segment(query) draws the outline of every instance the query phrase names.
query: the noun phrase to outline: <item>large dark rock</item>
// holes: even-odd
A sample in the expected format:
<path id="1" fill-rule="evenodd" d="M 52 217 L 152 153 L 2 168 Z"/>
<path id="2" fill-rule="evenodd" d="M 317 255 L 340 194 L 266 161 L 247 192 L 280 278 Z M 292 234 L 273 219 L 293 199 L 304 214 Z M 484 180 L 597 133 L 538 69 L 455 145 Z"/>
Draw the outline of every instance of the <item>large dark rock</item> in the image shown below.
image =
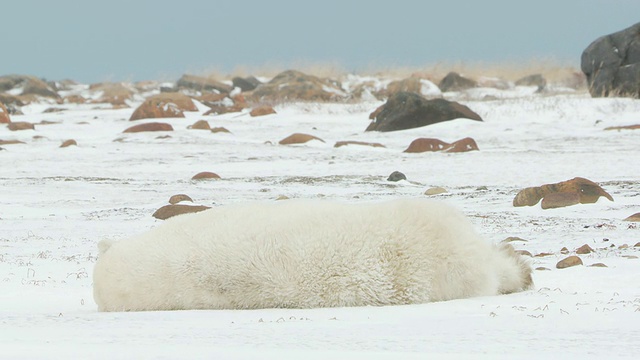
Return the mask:
<path id="1" fill-rule="evenodd" d="M 366 131 L 379 131 L 384 132 L 408 129 L 429 125 L 440 122 L 461 118 L 465 118 L 473 120 L 482 121 L 481 117 L 464 105 L 442 99 L 436 99 L 428 100 L 418 94 L 407 92 L 400 92 L 391 96 L 384 105 Z"/>
<path id="2" fill-rule="evenodd" d="M 455 72 L 450 72 L 442 79 L 438 85 L 441 91 L 445 92 L 454 91 L 460 91 L 472 88 L 479 86 L 476 81 L 465 77 Z"/>
<path id="3" fill-rule="evenodd" d="M 53 88 L 52 88 L 44 81 L 36 77 L 24 75 L 9 75 L 0 77 L 0 92 L 7 92 L 7 91 L 20 89 L 19 93 L 20 97 L 25 98 L 31 96 L 36 96 L 56 99 L 60 99 L 60 97 Z"/>
<path id="4" fill-rule="evenodd" d="M 587 47 L 582 54 L 581 63 L 582 70 L 586 76 L 590 93 L 592 97 L 622 96 L 640 98 L 640 22 L 630 27 L 615 33 L 598 38 Z"/>
<path id="5" fill-rule="evenodd" d="M 236 87 L 240 88 L 242 92 L 246 92 L 254 90 L 257 87 L 263 83 L 258 80 L 258 79 L 252 76 L 246 78 L 238 77 L 234 77 L 232 80 L 233 85 L 234 89 Z"/>
<path id="6" fill-rule="evenodd" d="M 332 101 L 344 99 L 346 96 L 338 82 L 326 79 L 322 79 L 312 75 L 308 75 L 298 71 L 292 70 L 288 70 L 279 74 L 270 81 L 257 87 L 253 92 L 251 97 L 254 101 L 265 102 L 300 101 Z"/>
<path id="7" fill-rule="evenodd" d="M 184 88 L 202 92 L 210 92 L 229 93 L 234 89 L 228 85 L 212 79 L 208 78 L 185 74 L 177 81 L 176 86 L 179 88 Z"/>

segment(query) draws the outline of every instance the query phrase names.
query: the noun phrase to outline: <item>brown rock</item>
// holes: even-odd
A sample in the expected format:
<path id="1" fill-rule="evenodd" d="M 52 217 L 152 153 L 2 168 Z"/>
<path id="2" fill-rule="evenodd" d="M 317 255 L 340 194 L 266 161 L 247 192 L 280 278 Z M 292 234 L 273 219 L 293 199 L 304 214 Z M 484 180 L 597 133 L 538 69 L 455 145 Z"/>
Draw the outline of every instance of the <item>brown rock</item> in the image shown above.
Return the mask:
<path id="1" fill-rule="evenodd" d="M 560 250 L 561 255 L 562 254 L 568 254 L 569 252 L 568 248 L 564 247 Z"/>
<path id="2" fill-rule="evenodd" d="M 241 112 L 243 109 L 243 107 L 234 105 L 230 106 L 220 105 L 210 105 L 210 110 L 206 111 L 203 115 L 221 115 L 227 113 Z"/>
<path id="3" fill-rule="evenodd" d="M 424 194 L 429 196 L 436 195 L 449 192 L 444 188 L 440 187 L 434 187 L 427 189 Z"/>
<path id="4" fill-rule="evenodd" d="M 180 202 L 185 201 L 193 202 L 193 201 L 188 195 L 184 194 L 177 194 L 170 197 L 169 202 L 170 204 L 174 205 Z"/>
<path id="5" fill-rule="evenodd" d="M 404 152 L 407 153 L 414 153 L 431 152 L 440 151 L 450 145 L 447 143 L 438 139 L 432 138 L 419 138 L 412 141 L 409 146 Z"/>
<path id="6" fill-rule="evenodd" d="M 103 82 L 105 83 L 95 83 L 90 85 L 89 89 L 91 92 L 100 93 L 100 97 L 90 102 L 95 103 L 108 103 L 118 108 L 124 107 L 128 107 L 127 101 L 134 100 L 135 90 L 129 86 L 122 83 Z M 80 101 L 82 97 L 73 98 L 71 102 Z"/>
<path id="7" fill-rule="evenodd" d="M 613 202 L 613 198 L 597 184 L 585 178 L 577 177 L 573 179 L 553 184 L 546 184 L 539 187 L 532 187 L 521 190 L 516 196 L 513 201 L 513 206 L 532 206 L 538 203 L 544 197 L 552 193 L 569 193 L 571 192 L 578 193 L 580 198 L 580 203 L 584 204 L 589 203 L 595 203 L 601 195 Z"/>
<path id="8" fill-rule="evenodd" d="M 188 126 L 187 128 L 190 129 L 211 130 L 209 123 L 205 120 L 199 120 L 193 124 Z"/>
<path id="9" fill-rule="evenodd" d="M 624 255 L 620 256 L 628 259 L 638 259 L 638 256 L 634 255 Z"/>
<path id="10" fill-rule="evenodd" d="M 289 198 L 288 196 L 284 195 L 280 195 L 274 200 L 279 201 L 284 200 L 288 200 Z"/>
<path id="11" fill-rule="evenodd" d="M 28 122 L 12 122 L 7 125 L 8 129 L 12 131 L 29 130 L 33 130 L 35 129 L 34 125 Z"/>
<path id="12" fill-rule="evenodd" d="M 130 121 L 149 118 L 185 118 L 183 111 L 197 111 L 197 108 L 191 99 L 186 95 L 179 93 L 162 93 L 151 97 L 144 101 L 133 113 L 130 118 Z"/>
<path id="13" fill-rule="evenodd" d="M 18 140 L 1 140 L 0 138 L 0 145 L 4 145 L 19 144 L 24 144 L 26 143 Z"/>
<path id="14" fill-rule="evenodd" d="M 174 216 L 190 213 L 200 212 L 211 208 L 209 207 L 200 205 L 196 206 L 177 204 L 173 204 L 171 205 L 166 205 L 160 208 L 154 212 L 152 216 L 156 218 L 161 220 L 165 220 Z"/>
<path id="15" fill-rule="evenodd" d="M 312 140 L 318 140 L 322 142 L 324 142 L 323 140 L 317 137 L 311 135 L 300 133 L 295 133 L 279 141 L 280 146 L 281 145 L 300 144 L 305 143 Z"/>
<path id="16" fill-rule="evenodd" d="M 0 123 L 9 123 L 11 122 L 8 109 L 6 108 L 4 104 L 0 103 Z"/>
<path id="17" fill-rule="evenodd" d="M 438 85 L 442 92 L 457 91 L 465 90 L 471 88 L 477 87 L 477 82 L 474 80 L 465 77 L 455 72 L 450 72 L 442 79 Z"/>
<path id="18" fill-rule="evenodd" d="M 636 222 L 640 222 L 640 212 L 638 213 L 636 213 L 624 219 L 624 221 Z"/>
<path id="19" fill-rule="evenodd" d="M 549 253 L 543 252 L 538 254 L 537 254 L 533 257 L 544 257 L 553 255 L 553 253 Z"/>
<path id="20" fill-rule="evenodd" d="M 333 146 L 336 148 L 348 145 L 357 145 L 374 147 L 378 147 L 385 148 L 385 146 L 379 143 L 373 143 L 357 141 L 339 141 Z"/>
<path id="21" fill-rule="evenodd" d="M 468 137 L 454 142 L 444 149 L 443 148 L 443 152 L 455 153 L 462 152 L 466 152 L 475 150 L 479 150 L 479 149 L 474 139 Z"/>
<path id="22" fill-rule="evenodd" d="M 65 140 L 60 146 L 60 148 L 63 148 L 71 146 L 77 146 L 77 142 L 73 139 L 68 139 L 70 140 Z"/>
<path id="23" fill-rule="evenodd" d="M 515 236 L 510 236 L 501 241 L 503 243 L 509 243 L 518 241 L 527 242 L 528 242 L 528 240 Z"/>
<path id="24" fill-rule="evenodd" d="M 254 101 L 261 102 L 308 101 L 328 101 L 343 100 L 346 96 L 341 88 L 340 84 L 335 81 L 320 78 L 297 71 L 291 70 L 287 70 L 277 75 L 268 83 L 259 85 L 253 92 L 251 97 Z"/>
<path id="25" fill-rule="evenodd" d="M 620 249 L 625 249 L 629 248 L 629 245 L 628 244 L 625 244 L 621 245 L 617 248 Z"/>
<path id="26" fill-rule="evenodd" d="M 640 124 L 635 124 L 637 125 L 620 126 L 608 127 L 603 130 L 631 130 L 640 129 Z"/>
<path id="27" fill-rule="evenodd" d="M 221 177 L 215 173 L 211 172 L 200 172 L 192 177 L 192 180 L 214 179 L 220 179 Z"/>
<path id="28" fill-rule="evenodd" d="M 535 270 L 540 271 L 548 271 L 552 270 L 546 267 L 538 267 L 536 268 L 535 269 Z"/>
<path id="29" fill-rule="evenodd" d="M 587 266 L 590 267 L 599 267 L 604 268 L 609 267 L 603 263 L 595 263 Z"/>
<path id="30" fill-rule="evenodd" d="M 640 242 L 639 242 L 635 244 L 634 247 L 640 247 Z"/>
<path id="31" fill-rule="evenodd" d="M 250 115 L 253 117 L 263 116 L 271 114 L 276 114 L 276 112 L 271 106 L 263 105 L 265 106 L 260 106 L 255 108 L 251 110 Z"/>
<path id="32" fill-rule="evenodd" d="M 216 128 L 212 128 L 211 131 L 213 133 L 218 133 L 220 132 L 229 133 L 231 132 L 227 129 L 223 127 L 214 127 Z"/>
<path id="33" fill-rule="evenodd" d="M 573 255 L 575 256 L 570 256 L 560 261 L 556 264 L 556 268 L 561 269 L 572 267 L 578 265 L 582 265 L 583 263 L 580 257 Z"/>
<path id="34" fill-rule="evenodd" d="M 579 247 L 576 251 L 577 254 L 588 254 L 594 251 L 588 244 L 584 244 L 583 246 Z"/>
<path id="35" fill-rule="evenodd" d="M 533 256 L 529 251 L 525 250 L 515 250 L 516 253 L 522 256 L 524 256 L 533 257 Z"/>
<path id="36" fill-rule="evenodd" d="M 580 202 L 580 194 L 577 192 L 560 192 L 556 193 L 550 193 L 544 196 L 541 203 L 541 209 L 547 209 L 564 207 L 579 204 Z"/>
<path id="37" fill-rule="evenodd" d="M 374 121 L 369 125 L 365 131 L 379 131 L 384 132 L 402 130 L 415 128 L 460 118 L 465 118 L 473 120 L 482 121 L 480 116 L 467 107 L 459 103 L 450 101 L 443 99 L 436 99 L 428 100 L 420 95 L 415 93 L 405 92 L 399 92 L 389 97 L 383 108 L 378 114 Z"/>
<path id="38" fill-rule="evenodd" d="M 146 123 L 137 125 L 130 127 L 123 131 L 123 133 L 135 133 L 139 132 L 160 131 L 174 131 L 171 125 L 166 123 L 152 122 L 150 123 Z"/>

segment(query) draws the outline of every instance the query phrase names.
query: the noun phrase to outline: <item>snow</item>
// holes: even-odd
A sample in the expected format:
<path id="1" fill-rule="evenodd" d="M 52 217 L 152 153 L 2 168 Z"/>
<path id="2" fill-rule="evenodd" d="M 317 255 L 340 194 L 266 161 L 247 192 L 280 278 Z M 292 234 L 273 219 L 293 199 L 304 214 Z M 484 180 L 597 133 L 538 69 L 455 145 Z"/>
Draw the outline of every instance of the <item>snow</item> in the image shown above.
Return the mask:
<path id="1" fill-rule="evenodd" d="M 277 114 L 262 119 L 243 113 L 203 116 L 206 107 L 198 103 L 199 112 L 185 112 L 186 118 L 162 119 L 174 126 L 175 132 L 123 134 L 133 109 L 109 109 L 88 105 L 64 104 L 70 110 L 47 114 L 40 113 L 51 104 L 31 104 L 11 120 L 35 122 L 37 130 L 12 132 L 0 126 L 0 139 L 26 141 L 24 145 L 4 145 L 0 155 L 0 186 L 3 190 L 0 212 L 0 358 L 121 358 L 324 359 L 331 357 L 358 359 L 444 359 L 635 358 L 640 351 L 640 258 L 640 249 L 632 246 L 640 241 L 640 224 L 621 221 L 639 210 L 638 131 L 603 131 L 606 127 L 636 124 L 640 118 L 639 100 L 616 98 L 592 99 L 585 93 L 541 94 L 519 87 L 510 90 L 477 90 L 443 95 L 459 101 L 481 115 L 485 122 L 461 119 L 416 129 L 388 133 L 364 132 L 369 122 L 367 115 L 383 102 L 373 101 L 344 104 L 289 103 L 276 106 Z M 449 191 L 435 197 L 461 208 L 489 241 L 498 242 L 512 235 L 526 240 L 511 243 L 518 249 L 553 255 L 531 259 L 533 267 L 545 267 L 551 270 L 534 272 L 535 289 L 521 293 L 406 306 L 320 309 L 272 309 L 245 311 L 190 311 L 134 313 L 98 313 L 92 298 L 91 278 L 99 239 L 120 239 L 159 225 L 150 215 L 174 194 L 186 193 L 198 204 L 213 206 L 257 199 L 319 197 L 349 201 L 373 201 L 404 196 L 423 196 L 425 189 L 440 185 Z M 615 198 L 614 203 L 602 198 L 597 203 L 547 210 L 535 207 L 515 208 L 510 203 L 519 189 L 571 179 L 578 175 L 598 183 Z M 406 154 L 402 152 L 416 137 L 434 137 L 449 142 L 469 136 L 475 139 L 481 151 L 456 154 L 436 153 Z M 554 264 L 566 256 L 559 252 L 563 246 L 572 251 L 586 243 L 597 251 L 581 257 L 586 265 L 560 270 Z M 278 141 L 296 132 L 308 133 L 324 140 L 297 146 L 279 146 Z M 231 135 L 186 129 L 199 118 L 231 130 Z M 383 143 L 387 148 L 360 146 L 332 147 L 341 139 Z M 214 171 L 223 178 L 217 181 L 190 181 L 191 176 L 202 171 Z M 408 180 L 392 184 L 385 179 L 395 169 L 404 173 Z M 57 148 L 65 139 L 76 139 L 78 147 Z M 497 100 L 482 101 L 486 94 L 496 94 Z M 596 262 L 606 263 L 606 268 L 586 267 Z M 61 124 L 37 125 L 43 120 L 55 121 Z"/>

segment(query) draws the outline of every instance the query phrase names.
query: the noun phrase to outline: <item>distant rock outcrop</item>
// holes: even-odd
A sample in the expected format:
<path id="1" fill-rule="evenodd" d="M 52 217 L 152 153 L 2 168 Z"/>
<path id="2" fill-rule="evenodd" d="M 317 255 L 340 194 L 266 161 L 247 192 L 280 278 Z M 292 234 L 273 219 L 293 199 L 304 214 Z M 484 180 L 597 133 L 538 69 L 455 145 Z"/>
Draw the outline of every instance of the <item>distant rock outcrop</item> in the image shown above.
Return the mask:
<path id="1" fill-rule="evenodd" d="M 308 75 L 298 71 L 288 70 L 279 74 L 270 81 L 257 87 L 253 92 L 251 97 L 254 101 L 261 102 L 305 101 L 333 101 L 343 99 L 347 96 L 341 88 L 338 82 L 322 79 L 312 75 Z"/>
<path id="2" fill-rule="evenodd" d="M 130 121 L 151 118 L 185 118 L 183 111 L 198 111 L 197 107 L 189 97 L 180 93 L 162 93 L 151 97 L 144 101 L 133 113 L 130 118 Z"/>
<path id="3" fill-rule="evenodd" d="M 515 85 L 518 86 L 536 86 L 538 89 L 538 91 L 541 91 L 546 87 L 547 83 L 546 79 L 541 75 L 543 74 L 533 74 L 521 78 L 517 80 L 516 79 Z"/>
<path id="4" fill-rule="evenodd" d="M 95 103 L 108 103 L 116 107 L 129 107 L 127 101 L 133 100 L 136 93 L 135 89 L 122 83 L 117 83 L 106 82 L 102 83 L 94 83 L 89 86 L 89 90 L 98 96 L 90 102 Z"/>
<path id="5" fill-rule="evenodd" d="M 405 79 L 393 81 L 387 85 L 385 89 L 375 94 L 377 98 L 386 98 L 394 94 L 401 92 L 409 92 L 416 93 L 429 98 L 440 97 L 442 96 L 442 92 L 439 87 L 429 80 L 423 79 L 416 76 L 412 76 Z"/>
<path id="6" fill-rule="evenodd" d="M 236 87 L 241 89 L 242 92 L 246 92 L 251 91 L 258 87 L 258 86 L 262 84 L 263 83 L 256 78 L 252 76 L 244 78 L 240 77 L 235 77 L 232 79 L 232 83 L 234 88 Z"/>
<path id="7" fill-rule="evenodd" d="M 628 28 L 599 38 L 587 47 L 582 54 L 581 61 L 581 68 L 586 76 L 590 94 L 594 97 L 621 96 L 640 98 L 640 22 Z"/>
<path id="8" fill-rule="evenodd" d="M 11 122 L 8 109 L 0 102 L 0 123 L 9 123 Z"/>
<path id="9" fill-rule="evenodd" d="M 465 118 L 473 120 L 482 121 L 479 115 L 460 103 L 448 101 L 443 99 L 436 99 L 428 100 L 418 94 L 406 92 L 400 92 L 391 96 L 379 111 L 374 120 L 365 131 L 379 131 L 384 132 L 402 130 L 420 127 L 459 118 Z"/>
<path id="10" fill-rule="evenodd" d="M 449 72 L 440 82 L 438 85 L 441 91 L 445 92 L 466 90 L 467 89 L 477 87 L 478 83 L 474 80 L 465 77 L 455 72 Z"/>
<path id="11" fill-rule="evenodd" d="M 191 75 L 184 74 L 177 82 L 176 85 L 179 88 L 183 88 L 201 92 L 229 93 L 233 90 L 232 86 L 228 85 L 210 78 L 202 77 Z"/>
<path id="12" fill-rule="evenodd" d="M 597 184 L 585 178 L 577 177 L 573 179 L 553 184 L 547 184 L 537 187 L 526 188 L 520 191 L 513 200 L 513 206 L 517 207 L 522 206 L 531 206 L 536 205 L 542 198 L 543 202 L 543 208 L 553 208 L 574 205 L 578 203 L 584 204 L 597 202 L 602 195 L 613 202 L 613 197 Z"/>
<path id="13" fill-rule="evenodd" d="M 42 97 L 57 100 L 61 98 L 52 87 L 44 81 L 36 77 L 24 75 L 9 75 L 5 76 L 0 76 L 0 92 L 10 92 L 12 95 L 17 96 L 24 102 L 31 102 L 37 97 Z"/>

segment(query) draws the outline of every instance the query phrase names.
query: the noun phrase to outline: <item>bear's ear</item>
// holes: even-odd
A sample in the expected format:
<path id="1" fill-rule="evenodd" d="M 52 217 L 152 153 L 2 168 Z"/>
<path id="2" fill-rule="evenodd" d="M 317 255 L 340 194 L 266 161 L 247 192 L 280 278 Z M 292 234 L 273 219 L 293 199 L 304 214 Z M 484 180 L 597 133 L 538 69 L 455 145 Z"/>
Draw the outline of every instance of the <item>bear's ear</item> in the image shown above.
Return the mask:
<path id="1" fill-rule="evenodd" d="M 98 247 L 99 253 L 98 251 L 99 256 L 102 255 L 108 251 L 115 241 L 113 240 L 102 240 L 98 243 Z"/>

